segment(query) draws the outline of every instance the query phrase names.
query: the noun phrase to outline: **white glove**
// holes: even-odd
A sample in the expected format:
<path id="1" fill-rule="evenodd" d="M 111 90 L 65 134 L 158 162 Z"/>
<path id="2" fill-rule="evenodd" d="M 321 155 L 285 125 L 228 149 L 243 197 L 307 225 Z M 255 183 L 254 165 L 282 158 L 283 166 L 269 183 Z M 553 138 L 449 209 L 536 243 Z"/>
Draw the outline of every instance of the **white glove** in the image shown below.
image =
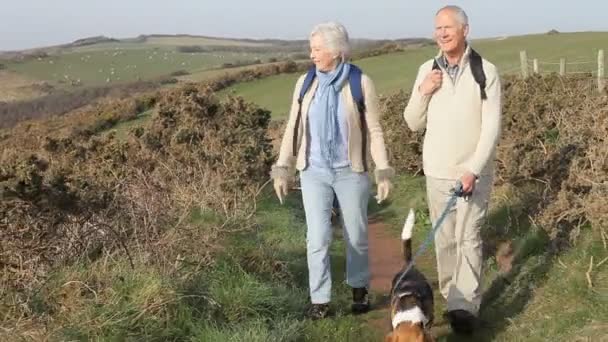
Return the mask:
<path id="1" fill-rule="evenodd" d="M 282 178 L 275 178 L 274 181 L 274 186 L 275 192 L 281 204 L 285 203 L 284 202 L 284 198 L 287 196 L 288 192 L 288 181 Z"/>
<path id="2" fill-rule="evenodd" d="M 378 204 L 379 204 L 385 200 L 388 196 L 392 186 L 391 182 L 389 180 L 385 180 L 380 182 L 377 184 L 377 192 L 376 199 Z"/>

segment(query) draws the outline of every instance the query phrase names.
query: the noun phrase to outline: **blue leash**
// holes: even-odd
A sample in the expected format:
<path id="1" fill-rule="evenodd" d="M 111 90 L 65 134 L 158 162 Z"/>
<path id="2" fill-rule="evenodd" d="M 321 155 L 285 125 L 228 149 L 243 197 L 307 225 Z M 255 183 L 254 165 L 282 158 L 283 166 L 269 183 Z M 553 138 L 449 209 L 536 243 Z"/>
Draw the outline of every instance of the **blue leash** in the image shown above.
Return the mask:
<path id="1" fill-rule="evenodd" d="M 458 180 L 455 186 L 451 191 L 451 194 L 445 208 L 440 216 L 435 223 L 435 225 L 429 233 L 427 237 L 414 256 L 408 266 L 405 270 L 401 275 L 398 280 L 395 284 L 399 284 L 404 277 L 411 269 L 414 265 L 415 261 L 428 247 L 432 242 L 436 233 L 447 216 L 451 208 L 456 204 L 458 197 L 462 197 L 465 196 L 462 183 Z M 390 296 L 393 297 L 395 288 Z"/>

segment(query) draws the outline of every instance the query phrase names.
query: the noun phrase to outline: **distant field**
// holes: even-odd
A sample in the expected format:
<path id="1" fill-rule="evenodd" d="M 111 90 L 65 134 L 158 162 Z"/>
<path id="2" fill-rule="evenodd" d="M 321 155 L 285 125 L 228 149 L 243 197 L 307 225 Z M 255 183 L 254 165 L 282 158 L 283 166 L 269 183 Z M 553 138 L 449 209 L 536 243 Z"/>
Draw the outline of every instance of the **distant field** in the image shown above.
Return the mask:
<path id="1" fill-rule="evenodd" d="M 169 74 L 179 70 L 191 71 L 208 69 L 221 67 L 225 63 L 233 63 L 239 61 L 265 60 L 276 55 L 272 54 L 253 54 L 244 52 L 182 53 L 167 49 L 133 49 L 129 50 L 115 49 L 65 54 L 27 61 L 22 63 L 7 63 L 7 69 L 19 74 L 36 79 L 49 81 L 58 84 L 68 84 L 77 83 L 90 86 L 110 83 L 135 81 L 139 79 L 143 80 Z"/>
<path id="2" fill-rule="evenodd" d="M 70 48 L 63 51 L 80 52 L 86 52 L 113 49 L 123 49 L 127 50 L 140 49 L 149 49 L 153 48 L 174 50 L 175 47 L 182 46 L 207 46 L 244 47 L 269 47 L 273 45 L 260 42 L 239 41 L 239 40 L 220 39 L 197 37 L 151 37 L 142 42 L 136 42 L 127 40 L 119 42 L 109 42 Z"/>
<path id="3" fill-rule="evenodd" d="M 198 45 L 203 46 L 207 45 L 220 46 L 240 46 L 255 47 L 272 46 L 271 44 L 262 42 L 247 41 L 227 39 L 222 39 L 202 37 L 183 37 L 178 36 L 174 37 L 149 37 L 144 44 L 161 45 L 170 45 L 174 46 L 191 45 Z"/>
<path id="4" fill-rule="evenodd" d="M 150 35 L 118 40 L 101 37 L 86 38 L 67 45 L 47 47 L 17 52 L 4 53 L 0 55 L 0 62 L 11 74 L 11 78 L 0 74 L 0 84 L 12 84 L 15 77 L 26 79 L 30 83 L 45 83 L 54 88 L 69 90 L 75 87 L 86 87 L 117 84 L 168 76 L 177 71 L 191 74 L 177 76 L 182 81 L 199 82 L 214 77 L 237 72 L 258 65 L 224 68 L 227 63 L 238 65 L 252 63 L 257 61 L 266 62 L 271 58 L 282 60 L 289 58 L 302 58 L 293 54 L 307 54 L 304 41 L 245 40 L 182 35 Z M 2 97 L 8 100 L 36 97 L 38 93 L 34 92 L 18 83 L 19 87 L 11 87 L 10 95 L 6 90 Z M 362 50 L 376 45 L 373 40 L 361 41 L 355 39 L 353 44 Z M 182 47 L 198 48 L 204 51 L 180 52 Z"/>
<path id="5" fill-rule="evenodd" d="M 473 41 L 472 45 L 486 58 L 495 64 L 501 73 L 516 73 L 519 69 L 519 50 L 526 50 L 530 61 L 534 58 L 539 58 L 540 72 L 557 72 L 559 68 L 559 59 L 564 56 L 569 64 L 575 62 L 580 64 L 567 65 L 569 70 L 579 72 L 597 70 L 597 52 L 601 47 L 608 53 L 608 32 L 586 33 L 564 33 L 553 35 L 532 35 Z M 380 94 L 388 94 L 402 89 L 410 91 L 419 65 L 428 59 L 433 57 L 437 52 L 436 47 L 425 47 L 404 52 L 364 59 L 356 62 L 368 74 L 372 77 Z M 249 100 L 271 110 L 274 117 L 283 117 L 288 112 L 294 85 L 299 74 L 281 75 L 251 82 L 238 84 L 230 88 L 224 92 L 240 95 Z"/>
<path id="6" fill-rule="evenodd" d="M 180 80 L 196 82 L 250 68 L 244 67 L 222 69 L 222 64 L 242 61 L 267 60 L 272 57 L 284 58 L 286 54 L 273 51 L 271 43 L 188 36 L 150 36 L 146 40 L 130 39 L 119 42 L 109 42 L 77 47 L 49 49 L 50 57 L 27 60 L 23 62 L 2 61 L 9 73 L 0 74 L 1 100 L 30 98 L 39 95 L 39 90 L 26 85 L 45 82 L 57 88 L 70 88 L 74 86 L 95 86 L 145 80 L 168 75 L 176 71 L 186 71 L 191 75 L 179 76 Z M 541 72 L 554 72 L 558 70 L 560 57 L 566 57 L 569 64 L 569 71 L 583 72 L 594 69 L 597 58 L 597 49 L 602 48 L 608 51 L 608 33 L 564 33 L 553 35 L 534 35 L 477 40 L 472 43 L 480 53 L 498 66 L 502 73 L 519 72 L 519 51 L 526 49 L 531 63 L 533 58 L 539 58 Z M 413 48 L 403 52 L 363 59 L 356 62 L 373 78 L 380 94 L 388 94 L 400 89 L 410 90 L 418 66 L 436 53 L 436 47 L 428 46 L 419 48 Z M 276 118 L 286 115 L 297 74 L 275 76 L 252 82 L 238 84 L 224 92 L 240 95 L 271 110 Z M 254 47 L 268 47 L 268 53 L 234 52 L 221 51 L 198 53 L 177 53 L 178 46 L 199 46 Z"/>
<path id="7" fill-rule="evenodd" d="M 151 36 L 144 39 L 128 39 L 117 42 L 101 42 L 90 45 L 63 47 L 52 47 L 39 50 L 47 53 L 48 57 L 26 59 L 21 61 L 16 58 L 0 61 L 12 73 L 34 81 L 46 81 L 55 86 L 94 86 L 115 83 L 132 82 L 140 79 L 145 80 L 171 74 L 173 72 L 182 70 L 193 73 L 221 69 L 224 63 L 251 62 L 256 60 L 267 61 L 270 57 L 285 58 L 288 53 L 274 50 L 272 43 L 228 39 L 186 36 Z M 213 46 L 214 51 L 193 53 L 179 52 L 178 49 L 184 46 L 196 46 L 200 47 Z M 240 51 L 235 48 L 256 48 L 255 52 Z M 8 79 L 0 78 L 0 83 L 7 83 Z M 32 53 L 36 49 L 31 49 L 25 53 Z M 223 46 L 227 51 L 221 51 Z"/>

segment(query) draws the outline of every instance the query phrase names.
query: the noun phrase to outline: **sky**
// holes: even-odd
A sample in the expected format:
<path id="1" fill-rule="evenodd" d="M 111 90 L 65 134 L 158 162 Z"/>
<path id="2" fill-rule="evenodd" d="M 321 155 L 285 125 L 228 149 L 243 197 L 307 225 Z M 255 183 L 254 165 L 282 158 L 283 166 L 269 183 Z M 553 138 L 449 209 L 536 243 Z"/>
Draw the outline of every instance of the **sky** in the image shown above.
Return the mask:
<path id="1" fill-rule="evenodd" d="M 186 34 L 241 38 L 306 39 L 313 26 L 318 23 L 331 20 L 343 23 L 353 38 L 372 38 L 381 39 L 419 37 L 431 37 L 434 15 L 437 9 L 447 4 L 460 5 L 469 15 L 472 38 L 493 37 L 533 33 L 542 33 L 554 29 L 561 31 L 608 31 L 608 1 L 604 0 L 471 0 L 467 1 L 401 0 L 218 0 L 0 0 L 0 50 L 14 50 L 68 43 L 80 38 L 102 35 L 114 38 L 127 38 L 145 34 Z"/>

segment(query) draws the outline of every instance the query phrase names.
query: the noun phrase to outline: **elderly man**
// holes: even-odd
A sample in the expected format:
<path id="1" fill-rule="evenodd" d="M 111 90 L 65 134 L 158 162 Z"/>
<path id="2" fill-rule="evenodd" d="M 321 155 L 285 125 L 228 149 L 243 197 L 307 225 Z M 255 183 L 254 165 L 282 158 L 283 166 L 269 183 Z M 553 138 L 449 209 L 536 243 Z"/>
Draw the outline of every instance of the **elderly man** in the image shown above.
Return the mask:
<path id="1" fill-rule="evenodd" d="M 486 215 L 491 188 L 495 150 L 499 136 L 501 111 L 501 88 L 498 73 L 495 66 L 481 57 L 471 48 L 466 39 L 469 32 L 468 17 L 462 9 L 456 6 L 445 6 L 437 12 L 435 18 L 435 38 L 440 50 L 437 56 L 420 67 L 404 117 L 409 127 L 414 131 L 426 129 L 423 151 L 423 166 L 426 178 L 427 194 L 431 219 L 434 223 L 446 206 L 451 189 L 460 180 L 465 194 L 450 211 L 435 238 L 440 293 L 447 299 L 448 317 L 454 331 L 464 333 L 472 333 L 481 302 L 482 249 L 480 229 Z"/>

